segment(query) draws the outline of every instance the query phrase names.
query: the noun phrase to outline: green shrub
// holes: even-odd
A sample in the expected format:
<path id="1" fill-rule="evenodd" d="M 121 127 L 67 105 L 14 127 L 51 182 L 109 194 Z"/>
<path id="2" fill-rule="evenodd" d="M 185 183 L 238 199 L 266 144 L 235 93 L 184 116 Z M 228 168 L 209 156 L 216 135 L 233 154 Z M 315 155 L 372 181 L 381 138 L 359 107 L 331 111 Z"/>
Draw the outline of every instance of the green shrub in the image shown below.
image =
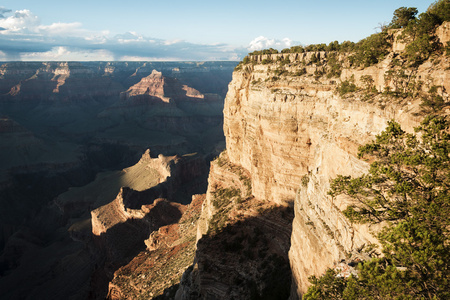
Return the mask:
<path id="1" fill-rule="evenodd" d="M 320 69 L 316 69 L 314 72 L 314 76 L 315 80 L 317 80 L 324 75 L 325 72 L 324 71 Z"/>
<path id="2" fill-rule="evenodd" d="M 309 180 L 310 180 L 308 175 L 304 175 L 303 177 L 302 175 L 301 182 L 301 183 L 303 187 L 307 187 L 307 186 L 309 182 Z"/>
<path id="3" fill-rule="evenodd" d="M 229 203 L 232 198 L 236 197 L 240 197 L 240 190 L 236 189 L 228 188 L 221 188 L 216 190 L 212 193 L 213 195 L 212 203 L 215 208 L 218 209 Z"/>
<path id="4" fill-rule="evenodd" d="M 334 53 L 330 54 L 328 57 L 327 65 L 328 63 L 327 76 L 329 78 L 336 77 L 340 77 L 342 70 L 342 65 L 338 59 L 337 60 L 337 55 Z"/>
<path id="5" fill-rule="evenodd" d="M 339 51 L 340 49 L 340 45 L 338 41 L 332 41 L 334 42 L 330 42 L 328 46 L 326 47 L 326 51 Z"/>
<path id="6" fill-rule="evenodd" d="M 352 80 L 344 80 L 339 86 L 338 84 L 337 90 L 340 96 L 344 96 L 345 94 L 357 91 L 357 87 L 353 82 Z"/>
<path id="7" fill-rule="evenodd" d="M 413 41 L 407 44 L 405 48 L 404 55 L 409 62 L 416 65 L 421 63 L 430 57 L 432 53 L 436 52 L 439 48 L 439 45 L 435 36 L 431 36 L 427 34 L 425 34 L 418 37 Z"/>
<path id="8" fill-rule="evenodd" d="M 318 63 L 319 61 L 319 60 L 314 52 L 311 56 L 310 63 L 315 64 L 313 63 Z"/>
<path id="9" fill-rule="evenodd" d="M 291 62 L 289 56 L 286 56 L 285 58 L 281 60 L 281 64 L 282 66 L 288 64 L 292 63 Z"/>
<path id="10" fill-rule="evenodd" d="M 444 22 L 449 20 L 450 16 L 450 0 L 440 0 L 432 4 L 425 13 L 422 13 L 416 18 L 409 19 L 406 25 L 401 27 L 405 29 L 400 37 L 400 39 L 407 44 L 403 55 L 412 65 L 418 65 L 435 53 L 441 50 L 442 46 L 435 35 L 436 28 Z"/>
<path id="11" fill-rule="evenodd" d="M 339 49 L 340 52 L 353 52 L 355 49 L 355 43 L 350 41 L 344 41 L 344 42 L 340 44 Z"/>
<path id="12" fill-rule="evenodd" d="M 306 68 L 302 68 L 298 70 L 295 74 L 297 76 L 301 76 L 307 73 Z"/>
<path id="13" fill-rule="evenodd" d="M 290 48 L 290 53 L 301 53 L 305 52 L 305 49 L 301 46 L 294 46 Z"/>
<path id="14" fill-rule="evenodd" d="M 441 23 L 445 21 L 450 21 L 450 1 L 448 0 L 438 0 L 440 1 L 436 1 L 432 4 L 431 4 L 427 10 L 427 12 L 436 15 L 439 19 Z"/>
<path id="15" fill-rule="evenodd" d="M 442 96 L 438 94 L 438 87 L 436 86 L 432 86 L 429 90 L 429 94 L 425 96 L 422 97 L 422 102 L 420 105 L 423 111 L 426 112 L 431 112 L 435 113 L 441 110 L 443 110 L 441 109 L 447 105 L 447 104 Z"/>
<path id="16" fill-rule="evenodd" d="M 284 69 L 280 68 L 277 68 L 274 72 L 274 73 L 276 76 L 280 76 L 284 74 L 288 73 L 288 71 Z"/>
<path id="17" fill-rule="evenodd" d="M 366 67 L 377 63 L 384 59 L 385 55 L 389 53 L 392 43 L 392 37 L 386 32 L 380 32 L 372 35 L 358 42 L 355 46 L 355 53 L 351 59 L 353 63 L 357 66 L 361 66 Z"/>
<path id="18" fill-rule="evenodd" d="M 392 20 L 389 26 L 391 28 L 405 28 L 411 22 L 409 21 L 415 20 L 415 16 L 416 16 L 418 12 L 417 8 L 412 7 L 406 8 L 408 7 L 400 7 L 394 11 L 394 15 Z"/>
<path id="19" fill-rule="evenodd" d="M 312 44 L 305 47 L 305 51 L 308 52 L 313 52 L 326 51 L 327 47 L 327 45 L 323 43 L 319 44 Z"/>

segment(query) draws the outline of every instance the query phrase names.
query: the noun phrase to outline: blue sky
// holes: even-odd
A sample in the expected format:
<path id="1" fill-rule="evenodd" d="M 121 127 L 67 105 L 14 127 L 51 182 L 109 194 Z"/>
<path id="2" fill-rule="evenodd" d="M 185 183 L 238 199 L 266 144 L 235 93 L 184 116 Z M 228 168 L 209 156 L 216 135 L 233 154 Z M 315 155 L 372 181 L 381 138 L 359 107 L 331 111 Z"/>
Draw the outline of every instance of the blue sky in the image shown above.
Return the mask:
<path id="1" fill-rule="evenodd" d="M 287 0 L 283 1 L 249 0 L 207 1 L 201 0 L 181 1 L 177 0 L 167 1 L 80 0 L 72 1 L 1 0 L 0 5 L 0 60 L 239 60 L 248 52 L 262 48 L 272 47 L 280 49 L 299 44 L 326 43 L 336 40 L 341 41 L 348 40 L 356 42 L 375 32 L 378 25 L 391 20 L 393 11 L 401 6 L 416 7 L 423 13 L 433 1 L 421 1 L 381 0 L 377 1 Z"/>

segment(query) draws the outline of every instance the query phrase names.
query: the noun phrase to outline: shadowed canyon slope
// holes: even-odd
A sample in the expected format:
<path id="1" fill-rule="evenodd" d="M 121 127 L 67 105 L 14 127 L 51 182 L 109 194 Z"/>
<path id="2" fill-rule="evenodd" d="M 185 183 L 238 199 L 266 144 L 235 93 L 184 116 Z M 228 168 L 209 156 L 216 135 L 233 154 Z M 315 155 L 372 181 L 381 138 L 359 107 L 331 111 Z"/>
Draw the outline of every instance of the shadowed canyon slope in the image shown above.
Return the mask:
<path id="1" fill-rule="evenodd" d="M 0 289 L 5 297 L 16 299 L 27 297 L 35 299 L 79 299 L 105 297 L 108 291 L 108 283 L 115 269 L 132 258 L 131 255 L 143 245 L 150 232 L 164 225 L 176 222 L 182 215 L 182 209 L 170 201 L 186 204 L 191 201 L 191 195 L 206 192 L 207 162 L 224 148 L 222 104 L 235 62 L 207 62 L 201 63 L 179 62 L 169 63 L 115 62 L 19 63 L 3 63 L 0 68 L 0 216 Z M 130 245 L 116 250 L 109 243 L 117 240 L 121 232 L 128 232 Z M 91 210 L 94 217 L 94 238 L 97 231 L 99 238 L 92 239 Z M 102 232 L 96 225 L 106 221 Z M 149 147 L 154 159 L 148 150 L 141 159 L 142 154 Z M 139 228 L 143 234 L 132 234 Z M 73 288 L 63 288 L 70 283 Z M 154 202 L 158 198 L 168 199 Z"/>

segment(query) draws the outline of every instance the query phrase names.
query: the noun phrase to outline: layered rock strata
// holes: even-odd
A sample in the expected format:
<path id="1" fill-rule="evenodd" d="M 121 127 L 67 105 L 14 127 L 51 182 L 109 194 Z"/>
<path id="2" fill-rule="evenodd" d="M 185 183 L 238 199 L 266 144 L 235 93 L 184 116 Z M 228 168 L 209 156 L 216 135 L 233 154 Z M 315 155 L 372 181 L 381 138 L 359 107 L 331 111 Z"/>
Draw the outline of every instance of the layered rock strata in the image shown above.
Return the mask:
<path id="1" fill-rule="evenodd" d="M 449 102 L 450 76 L 450 57 L 443 55 L 434 56 L 417 66 L 408 66 L 399 53 L 400 45 L 394 43 L 393 51 L 377 64 L 367 68 L 352 68 L 348 61 L 348 55 L 328 52 L 250 56 L 248 63 L 241 63 L 234 73 L 225 102 L 224 113 L 224 127 L 227 161 L 248 174 L 251 182 L 253 198 L 280 205 L 294 206 L 295 216 L 293 221 L 289 257 L 293 276 L 292 299 L 299 297 L 307 290 L 309 275 L 320 276 L 328 268 L 346 258 L 348 254 L 370 243 L 378 243 L 373 234 L 380 228 L 374 226 L 351 224 L 342 212 L 352 201 L 344 197 L 333 198 L 327 194 L 332 179 L 339 175 L 359 176 L 368 171 L 369 162 L 357 158 L 358 147 L 371 141 L 384 130 L 389 120 L 395 120 L 409 133 L 418 125 L 427 112 L 421 105 L 421 97 L 435 86 L 445 102 Z M 204 237 L 199 240 L 196 265 L 184 282 L 191 287 L 196 284 L 196 291 L 203 297 L 209 293 L 218 297 L 225 297 L 227 287 L 210 278 L 201 281 L 200 257 L 209 251 L 201 245 Z M 217 215 L 213 202 L 207 196 L 199 224 L 199 233 L 204 234 Z M 208 196 L 215 191 L 214 178 L 224 178 L 224 172 L 212 164 Z M 338 92 L 341 82 L 354 82 L 356 92 Z M 330 73 L 332 59 L 339 62 L 341 70 L 339 77 Z M 449 36 L 446 22 L 438 31 L 442 40 Z M 394 97 L 392 92 L 405 93 L 405 97 Z M 369 89 L 366 82 L 368 77 L 372 83 Z M 407 97 L 405 91 L 412 93 L 415 97 Z M 186 296 L 185 290 L 180 288 L 180 294 Z M 443 113 L 448 114 L 450 109 L 444 108 Z M 403 71 L 407 76 L 401 77 Z"/>
<path id="2" fill-rule="evenodd" d="M 235 62 L 205 62 L 199 63 L 167 62 L 9 62 L 0 64 L 0 286 L 3 297 L 14 299 L 28 297 L 39 299 L 65 298 L 84 299 L 98 287 L 102 298 L 106 296 L 108 282 L 117 264 L 108 270 L 108 276 L 101 276 L 105 253 L 112 257 L 121 257 L 129 250 L 123 249 L 102 252 L 102 245 L 114 246 L 114 233 L 135 229 L 146 231 L 150 230 L 139 214 L 142 204 L 152 205 L 154 200 L 161 196 L 184 203 L 190 202 L 192 194 L 204 193 L 206 189 L 207 161 L 223 149 L 222 117 L 223 101 Z M 156 69 L 163 74 L 157 78 L 152 78 L 156 83 L 159 79 L 164 81 L 163 97 L 169 96 L 172 102 L 168 105 L 159 99 L 156 105 L 134 101 L 121 101 L 120 94 L 150 75 Z M 102 235 L 106 241 L 95 239 L 101 251 L 91 245 L 92 229 L 90 212 L 114 200 L 122 187 L 130 187 L 138 192 L 124 188 L 121 193 L 126 203 L 117 203 L 116 209 L 124 214 L 110 215 L 117 218 L 117 222 Z M 143 164 L 120 170 L 139 161 L 140 154 L 149 147 L 156 153 L 171 155 L 197 152 L 206 157 L 198 160 L 177 158 L 178 163 L 168 158 L 172 175 L 165 184 L 159 180 L 168 177 L 152 166 Z M 141 192 L 160 183 L 159 187 L 147 193 L 145 203 L 139 203 Z M 165 202 L 158 201 L 155 210 L 165 207 Z M 72 288 L 60 289 L 69 282 Z M 142 239 L 138 246 L 146 247 Z M 129 215 L 124 210 L 124 204 L 129 210 Z"/>
<path id="3" fill-rule="evenodd" d="M 252 299 L 261 297 L 276 298 L 288 298 L 290 289 L 291 277 L 288 258 L 288 251 L 290 244 L 292 213 L 292 209 L 269 202 L 259 200 L 251 196 L 251 180 L 247 171 L 229 161 L 226 153 L 222 153 L 219 158 L 212 162 L 208 181 L 209 185 L 198 224 L 197 241 L 197 249 L 194 263 L 184 274 L 174 299 Z"/>
<path id="4" fill-rule="evenodd" d="M 161 226 L 176 222 L 181 216 L 179 204 L 170 202 L 166 200 L 188 203 L 191 199 L 190 195 L 201 189 L 201 184 L 207 171 L 206 161 L 201 157 L 190 156 L 184 157 L 176 156 L 168 157 L 160 156 L 154 160 L 150 156 L 147 150 L 137 165 L 142 165 L 145 169 L 140 176 L 146 172 L 153 174 L 155 170 L 158 174 L 152 181 L 157 184 L 146 189 L 139 191 L 123 186 L 114 200 L 109 203 L 91 211 L 92 231 L 107 251 L 113 252 L 118 244 L 117 240 L 121 240 L 128 237 L 142 243 L 143 239 L 132 234 L 133 228 L 138 229 L 139 234 L 147 237 L 150 233 Z M 129 227 L 130 234 L 118 234 L 116 228 Z M 112 255 L 111 260 L 116 261 L 127 256 L 123 255 Z M 132 251 L 134 246 L 127 242 L 127 247 Z M 183 199 L 183 194 L 190 199 Z"/>

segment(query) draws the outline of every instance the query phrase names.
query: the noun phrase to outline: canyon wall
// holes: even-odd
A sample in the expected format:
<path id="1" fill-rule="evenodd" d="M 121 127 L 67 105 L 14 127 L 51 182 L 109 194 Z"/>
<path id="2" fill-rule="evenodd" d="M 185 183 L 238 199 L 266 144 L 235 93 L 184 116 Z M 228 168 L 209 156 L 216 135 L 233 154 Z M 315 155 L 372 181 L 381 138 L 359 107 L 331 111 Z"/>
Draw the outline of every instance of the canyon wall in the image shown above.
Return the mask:
<path id="1" fill-rule="evenodd" d="M 427 113 L 421 105 L 421 95 L 426 94 L 434 86 L 438 87 L 439 93 L 447 103 L 450 86 L 450 57 L 444 54 L 434 56 L 417 66 L 408 66 L 401 56 L 401 45 L 395 41 L 391 52 L 380 63 L 364 68 L 350 67 L 347 54 L 324 52 L 291 54 L 253 55 L 237 66 L 230 84 L 224 107 L 224 132 L 226 139 L 226 162 L 245 172 L 251 182 L 251 196 L 260 201 L 283 206 L 293 206 L 295 213 L 290 240 L 289 257 L 293 280 L 291 298 L 301 297 L 309 285 L 308 277 L 314 275 L 319 276 L 352 253 L 371 243 L 377 243 L 374 233 L 380 229 L 375 226 L 351 224 L 342 212 L 352 201 L 342 196 L 333 198 L 327 194 L 332 179 L 339 175 L 359 176 L 368 171 L 369 162 L 358 158 L 358 147 L 371 141 L 386 128 L 388 121 L 396 120 L 406 132 L 412 132 Z M 208 191 L 199 224 L 199 242 L 196 259 L 197 263 L 204 257 L 202 240 L 208 237 L 207 231 L 217 216 L 210 191 L 217 191 L 217 177 L 226 185 L 233 183 L 238 190 L 237 179 L 230 179 L 222 169 L 213 164 L 211 168 Z M 388 91 L 397 91 L 402 84 L 414 87 L 413 96 L 396 97 Z M 331 59 L 339 61 L 342 69 L 339 76 L 326 76 L 331 67 Z M 352 82 L 357 86 L 356 91 L 348 93 L 338 93 L 342 82 Z M 444 23 L 438 30 L 439 38 L 444 41 L 449 37 L 448 23 Z M 213 279 L 203 285 L 197 281 L 197 291 L 212 290 Z M 393 79 L 386 76 L 390 72 L 394 74 L 400 70 L 406 71 L 405 82 L 399 77 Z M 202 271 L 194 265 L 197 275 L 190 274 L 188 286 L 200 278 Z M 178 299 L 190 299 L 186 295 L 186 288 L 182 286 Z M 369 75 L 372 82 L 370 89 L 365 82 Z M 442 113 L 449 114 L 448 108 Z"/>
<path id="2" fill-rule="evenodd" d="M 193 265 L 184 274 L 174 299 L 258 299 L 262 295 L 268 299 L 285 299 L 289 296 L 291 279 L 288 255 L 290 241 L 293 212 L 291 208 L 255 198 L 251 194 L 251 181 L 248 172 L 241 167 L 230 162 L 225 151 L 216 160 L 212 162 L 208 182 L 208 189 L 197 226 L 197 249 Z"/>

